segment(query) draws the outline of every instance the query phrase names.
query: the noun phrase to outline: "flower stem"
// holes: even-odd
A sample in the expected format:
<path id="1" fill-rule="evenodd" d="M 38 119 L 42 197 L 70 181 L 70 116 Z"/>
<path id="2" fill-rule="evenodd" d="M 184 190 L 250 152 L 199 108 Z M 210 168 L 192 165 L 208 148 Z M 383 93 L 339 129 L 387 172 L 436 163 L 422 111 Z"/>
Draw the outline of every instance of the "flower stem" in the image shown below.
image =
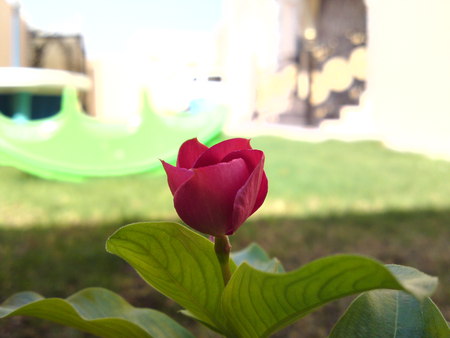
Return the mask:
<path id="1" fill-rule="evenodd" d="M 215 236 L 214 247 L 217 258 L 221 267 L 224 284 L 226 285 L 231 277 L 231 273 L 229 261 L 229 257 L 231 249 L 231 245 L 229 241 L 228 236 L 224 235 L 218 235 L 220 236 Z"/>

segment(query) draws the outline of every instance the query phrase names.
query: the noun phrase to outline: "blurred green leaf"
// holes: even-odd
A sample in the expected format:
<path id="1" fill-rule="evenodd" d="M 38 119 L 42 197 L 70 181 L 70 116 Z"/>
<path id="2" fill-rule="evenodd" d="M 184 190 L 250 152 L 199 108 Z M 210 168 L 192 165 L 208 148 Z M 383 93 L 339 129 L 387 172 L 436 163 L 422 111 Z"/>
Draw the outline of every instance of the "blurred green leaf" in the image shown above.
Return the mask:
<path id="1" fill-rule="evenodd" d="M 402 291 L 388 290 L 376 290 L 374 291 L 366 292 L 356 298 L 341 318 L 333 329 L 329 337 L 332 338 L 345 338 L 349 337 L 362 338 L 378 338 L 385 337 L 408 338 L 420 338 L 425 337 L 442 338 L 446 338 L 450 337 L 450 333 L 448 325 L 440 312 L 430 298 L 426 298 L 422 303 L 412 296 Z"/>
<path id="2" fill-rule="evenodd" d="M 269 257 L 262 247 L 255 243 L 251 243 L 249 246 L 244 249 L 237 252 L 232 253 L 232 258 L 238 266 L 245 262 L 256 269 L 267 272 L 284 272 L 284 269 L 281 263 L 278 259 Z"/>
<path id="3" fill-rule="evenodd" d="M 366 292 L 355 299 L 333 329 L 329 338 L 345 338 L 349 337 L 374 338 L 384 337 L 413 338 L 431 337 L 436 338 L 446 338 L 450 337 L 450 331 L 447 323 L 439 310 L 429 297 L 426 298 L 421 302 L 411 295 L 402 291 L 392 290 L 373 290 L 375 291 Z M 386 266 L 394 273 L 394 275 L 401 279 L 403 274 L 408 274 L 417 275 L 417 279 L 421 279 L 421 273 L 417 270 L 406 267 L 391 265 Z"/>
<path id="4" fill-rule="evenodd" d="M 207 239 L 180 224 L 167 222 L 151 222 L 149 223 L 137 223 L 128 225 L 119 229 L 107 240 L 107 250 L 111 253 L 118 255 L 129 263 L 141 276 L 145 281 L 163 294 L 177 302 L 188 310 L 191 316 L 221 332 L 226 330 L 220 325 L 223 321 L 220 303 L 224 285 L 220 267 L 214 251 L 213 243 Z"/>
<path id="5" fill-rule="evenodd" d="M 278 330 L 292 323 L 315 309 L 328 302 L 345 296 L 379 288 L 386 289 L 404 290 L 412 294 L 419 299 L 423 299 L 431 294 L 435 289 L 438 280 L 411 268 L 396 278 L 390 270 L 380 263 L 372 259 L 353 255 L 337 255 L 320 259 L 310 263 L 292 272 L 277 274 L 259 271 L 244 263 L 236 270 L 226 287 L 223 296 L 223 307 L 225 315 L 236 337 L 265 337 Z"/>
<path id="6" fill-rule="evenodd" d="M 164 314 L 152 309 L 135 308 L 118 295 L 108 290 L 100 288 L 87 288 L 65 299 L 55 298 L 44 298 L 35 292 L 23 292 L 13 295 L 0 305 L 0 318 L 6 318 L 19 315 L 35 317 L 45 319 L 102 337 L 125 337 L 129 338 L 160 337 L 193 337 L 193 335 L 173 320 Z"/>

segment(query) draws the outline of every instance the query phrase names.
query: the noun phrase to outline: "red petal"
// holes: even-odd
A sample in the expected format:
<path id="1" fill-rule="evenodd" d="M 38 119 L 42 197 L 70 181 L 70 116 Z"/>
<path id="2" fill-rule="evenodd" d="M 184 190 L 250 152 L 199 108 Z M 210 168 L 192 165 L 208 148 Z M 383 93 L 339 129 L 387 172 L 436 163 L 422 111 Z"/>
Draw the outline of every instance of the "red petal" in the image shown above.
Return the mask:
<path id="1" fill-rule="evenodd" d="M 175 167 L 169 164 L 164 161 L 161 161 L 163 165 L 165 171 L 167 175 L 168 183 L 170 189 L 173 195 L 175 194 L 179 187 L 180 186 L 188 180 L 194 175 L 193 171 L 188 169 L 180 168 Z"/>
<path id="2" fill-rule="evenodd" d="M 174 196 L 174 204 L 178 214 L 183 221 L 191 227 L 203 233 L 215 236 L 227 233 L 231 227 L 233 208 L 236 194 L 248 179 L 249 175 L 245 161 L 241 159 L 236 159 L 226 163 L 220 163 L 216 165 L 195 169 L 193 177 L 185 182 L 176 192 Z"/>
<path id="3" fill-rule="evenodd" d="M 252 172 L 256 166 L 260 163 L 261 159 L 265 157 L 263 152 L 259 150 L 249 149 L 244 149 L 246 150 L 242 150 L 234 151 L 225 156 L 222 160 L 223 162 L 227 162 L 237 158 L 242 158 L 246 163 L 250 173 L 251 172 Z"/>
<path id="4" fill-rule="evenodd" d="M 224 161 L 228 161 L 233 158 L 243 158 L 246 162 L 250 172 L 252 172 L 261 161 L 264 166 L 264 153 L 261 151 L 251 149 L 253 150 L 246 150 L 238 151 L 231 153 L 224 158 Z M 260 186 L 257 198 L 256 199 L 255 205 L 251 213 L 252 214 L 261 206 L 265 199 L 267 195 L 268 191 L 268 181 L 265 172 L 263 172 Z"/>
<path id="5" fill-rule="evenodd" d="M 226 234 L 229 235 L 233 234 L 244 222 L 247 218 L 259 208 L 264 200 L 267 193 L 267 178 L 264 182 L 265 175 L 264 170 L 264 155 L 261 151 L 253 150 L 251 151 L 244 151 L 247 161 L 254 165 L 254 169 L 251 173 L 247 181 L 238 192 L 234 202 L 232 224 L 232 229 Z"/>
<path id="6" fill-rule="evenodd" d="M 252 214 L 261 207 L 267 195 L 268 191 L 268 180 L 266 175 L 263 171 L 260 188 L 258 194 L 254 208 L 251 213 Z"/>
<path id="7" fill-rule="evenodd" d="M 208 148 L 208 147 L 199 142 L 196 138 L 189 140 L 184 142 L 181 146 L 178 153 L 177 163 L 177 167 L 189 169 L 193 167 L 194 164 L 197 160 Z"/>
<path id="8" fill-rule="evenodd" d="M 211 165 L 216 164 L 222 161 L 225 156 L 232 152 L 240 150 L 248 149 L 252 149 L 250 145 L 250 141 L 248 139 L 238 138 L 234 138 L 219 143 L 213 146 L 204 152 L 197 160 L 194 165 L 194 168 L 198 168 Z"/>

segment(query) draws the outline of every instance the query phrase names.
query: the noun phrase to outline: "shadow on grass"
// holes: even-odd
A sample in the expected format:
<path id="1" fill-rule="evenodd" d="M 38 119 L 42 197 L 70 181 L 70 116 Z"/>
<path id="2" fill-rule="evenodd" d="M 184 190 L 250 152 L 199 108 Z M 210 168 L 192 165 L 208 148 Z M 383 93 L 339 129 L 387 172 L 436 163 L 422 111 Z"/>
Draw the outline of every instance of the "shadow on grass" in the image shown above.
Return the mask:
<path id="1" fill-rule="evenodd" d="M 351 214 L 312 218 L 257 218 L 241 228 L 231 240 L 235 251 L 255 240 L 271 254 L 279 258 L 288 270 L 294 269 L 312 260 L 335 253 L 356 253 L 373 257 L 385 263 L 403 264 L 415 267 L 440 279 L 440 287 L 433 298 L 448 320 L 450 316 L 450 294 L 447 288 L 450 277 L 450 247 L 447 242 L 450 237 L 450 210 L 420 210 L 412 212 L 394 211 L 376 214 Z M 114 224 L 52 228 L 13 229 L 0 226 L 0 302 L 16 291 L 33 290 L 46 296 L 66 297 L 83 288 L 91 286 L 101 286 L 119 293 L 136 306 L 145 306 L 162 310 L 193 330 L 197 337 L 216 337 L 177 314 L 178 306 L 147 286 L 127 264 L 117 257 L 109 254 L 104 250 L 106 238 L 121 226 L 134 221 L 122 220 Z M 325 337 L 348 303 L 348 299 L 330 304 L 279 333 L 276 337 Z M 91 337 L 76 331 L 38 320 L 19 318 L 13 318 L 0 322 L 0 337 Z"/>

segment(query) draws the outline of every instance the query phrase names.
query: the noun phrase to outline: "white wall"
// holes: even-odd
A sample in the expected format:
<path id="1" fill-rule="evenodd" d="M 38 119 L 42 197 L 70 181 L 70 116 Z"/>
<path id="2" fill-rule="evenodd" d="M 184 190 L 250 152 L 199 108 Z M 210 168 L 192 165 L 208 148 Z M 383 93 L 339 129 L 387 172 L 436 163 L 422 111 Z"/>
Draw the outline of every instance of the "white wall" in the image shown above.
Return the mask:
<path id="1" fill-rule="evenodd" d="M 369 108 L 382 138 L 390 146 L 403 150 L 425 152 L 432 155 L 450 157 L 450 0 L 366 0 L 368 7 L 368 86 L 367 91 Z"/>
<path id="2" fill-rule="evenodd" d="M 236 127 L 238 128 L 242 123 L 250 121 L 255 108 L 256 89 L 258 76 L 264 72 L 274 72 L 277 64 L 278 48 L 278 6 L 275 0 L 225 0 L 223 4 L 223 33 L 220 50 L 224 54 L 223 63 L 224 82 L 227 89 L 226 97 L 229 103 L 231 114 L 225 129 L 230 133 Z"/>

